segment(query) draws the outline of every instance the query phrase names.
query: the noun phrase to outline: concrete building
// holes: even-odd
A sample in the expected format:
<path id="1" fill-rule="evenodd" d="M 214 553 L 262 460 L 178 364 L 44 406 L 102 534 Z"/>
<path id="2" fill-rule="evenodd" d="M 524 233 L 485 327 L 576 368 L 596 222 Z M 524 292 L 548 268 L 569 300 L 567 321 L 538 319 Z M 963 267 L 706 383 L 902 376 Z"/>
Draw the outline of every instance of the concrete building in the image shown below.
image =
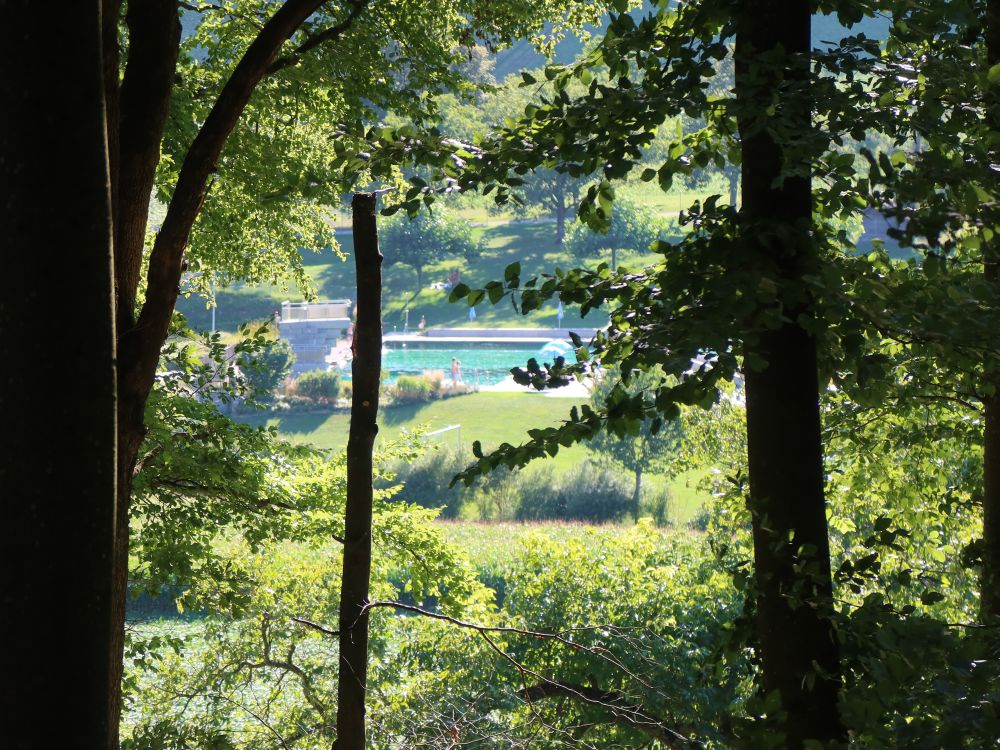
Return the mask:
<path id="1" fill-rule="evenodd" d="M 289 342 L 296 356 L 292 374 L 296 376 L 311 370 L 326 369 L 328 364 L 327 358 L 338 343 L 343 341 L 351 324 L 352 300 L 343 299 L 306 303 L 283 302 L 278 323 L 279 336 Z"/>

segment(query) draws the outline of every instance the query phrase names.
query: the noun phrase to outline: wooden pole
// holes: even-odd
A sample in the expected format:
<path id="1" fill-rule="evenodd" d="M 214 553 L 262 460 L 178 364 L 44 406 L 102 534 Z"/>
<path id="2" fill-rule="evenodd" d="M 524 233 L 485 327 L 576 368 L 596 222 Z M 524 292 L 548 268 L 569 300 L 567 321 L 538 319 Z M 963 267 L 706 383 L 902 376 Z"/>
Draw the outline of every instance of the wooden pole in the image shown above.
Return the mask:
<path id="1" fill-rule="evenodd" d="M 356 269 L 357 311 L 352 348 L 352 400 L 347 457 L 347 489 L 343 562 L 339 620 L 339 664 L 336 750 L 364 750 L 366 743 L 365 703 L 368 657 L 367 653 L 369 618 L 364 606 L 368 603 L 372 550 L 373 448 L 378 429 L 376 421 L 381 363 L 382 333 L 381 306 L 381 256 L 378 243 L 376 219 L 376 195 L 372 193 L 355 193 L 352 202 L 354 252 Z"/>

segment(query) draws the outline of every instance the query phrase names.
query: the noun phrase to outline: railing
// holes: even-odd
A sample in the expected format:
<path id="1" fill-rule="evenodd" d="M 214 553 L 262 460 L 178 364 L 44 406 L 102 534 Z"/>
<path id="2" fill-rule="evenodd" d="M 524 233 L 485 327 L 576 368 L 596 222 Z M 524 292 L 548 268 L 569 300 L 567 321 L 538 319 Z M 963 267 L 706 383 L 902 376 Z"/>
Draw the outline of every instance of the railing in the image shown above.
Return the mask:
<path id="1" fill-rule="evenodd" d="M 281 307 L 281 321 L 307 320 L 336 319 L 349 318 L 352 301 L 347 299 L 313 302 L 297 302 L 283 301 Z"/>

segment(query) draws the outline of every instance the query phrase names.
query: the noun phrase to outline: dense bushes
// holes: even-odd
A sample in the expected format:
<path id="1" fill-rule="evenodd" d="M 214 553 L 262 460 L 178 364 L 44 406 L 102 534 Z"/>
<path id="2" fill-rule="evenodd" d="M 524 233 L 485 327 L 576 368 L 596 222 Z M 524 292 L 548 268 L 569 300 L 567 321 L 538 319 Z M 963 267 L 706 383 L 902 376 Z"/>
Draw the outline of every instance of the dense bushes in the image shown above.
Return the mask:
<path id="1" fill-rule="evenodd" d="M 398 403 L 421 403 L 429 401 L 439 396 L 442 390 L 444 375 L 439 371 L 421 373 L 420 375 L 399 375 L 394 384 L 390 386 L 389 391 L 391 398 Z"/>
<path id="2" fill-rule="evenodd" d="M 474 459 L 462 449 L 442 449 L 429 451 L 414 462 L 393 466 L 397 480 L 403 483 L 400 498 L 425 507 L 441 508 L 444 518 L 470 517 L 482 520 L 567 520 L 597 522 L 621 521 L 630 511 L 631 487 L 628 477 L 614 467 L 586 460 L 574 471 L 555 472 L 551 467 L 544 467 L 525 472 L 513 472 L 500 468 L 472 487 L 449 487 L 452 478 Z"/>
<path id="3" fill-rule="evenodd" d="M 620 521 L 630 512 L 632 490 L 626 477 L 611 467 L 590 461 L 584 461 L 577 472 L 557 474 L 550 467 L 526 475 L 520 485 L 520 501 L 515 515 L 516 519 L 525 521 L 563 519 L 596 522 Z"/>
<path id="4" fill-rule="evenodd" d="M 336 402 L 340 394 L 340 379 L 338 374 L 331 371 L 315 370 L 304 373 L 295 380 L 292 387 L 293 395 L 319 402 L 332 403 Z"/>
<path id="5" fill-rule="evenodd" d="M 434 400 L 471 392 L 472 388 L 463 384 L 445 384 L 443 371 L 425 371 L 418 375 L 400 374 L 393 383 L 386 384 L 383 389 L 383 399 L 385 403 L 403 404 L 426 403 Z"/>

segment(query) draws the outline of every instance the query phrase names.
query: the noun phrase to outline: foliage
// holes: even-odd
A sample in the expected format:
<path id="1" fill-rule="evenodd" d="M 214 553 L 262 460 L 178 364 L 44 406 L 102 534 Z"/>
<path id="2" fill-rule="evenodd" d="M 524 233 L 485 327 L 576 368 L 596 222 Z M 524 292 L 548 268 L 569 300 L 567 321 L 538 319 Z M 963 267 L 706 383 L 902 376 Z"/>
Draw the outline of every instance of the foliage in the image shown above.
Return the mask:
<path id="1" fill-rule="evenodd" d="M 442 259 L 457 256 L 472 260 L 481 253 L 481 243 L 476 238 L 470 226 L 440 209 L 424 212 L 411 219 L 401 216 L 385 221 L 380 230 L 380 244 L 387 267 L 398 263 L 411 266 L 417 273 L 417 291 L 423 288 L 423 271 L 426 266 Z"/>
<path id="2" fill-rule="evenodd" d="M 440 395 L 443 387 L 443 373 L 439 372 L 423 373 L 419 375 L 400 375 L 392 386 L 390 392 L 393 399 L 401 403 L 414 402 L 427 402 Z"/>
<path id="3" fill-rule="evenodd" d="M 265 398 L 273 393 L 288 376 L 295 361 L 295 355 L 290 343 L 285 339 L 274 339 L 266 344 L 262 351 L 253 356 L 245 355 L 239 359 L 237 363 L 242 373 L 256 393 Z"/>
<path id="4" fill-rule="evenodd" d="M 596 453 L 621 465 L 634 474 L 635 482 L 631 503 L 631 511 L 635 519 L 639 518 L 642 493 L 642 474 L 662 471 L 668 468 L 683 439 L 683 431 L 676 421 L 660 423 L 656 432 L 650 422 L 644 420 L 615 435 L 605 431 L 599 433 L 589 440 L 589 445 Z M 633 403 L 632 399 L 657 386 L 661 379 L 658 373 L 637 372 L 624 379 L 619 372 L 613 370 L 602 374 L 593 386 L 591 400 L 596 409 L 606 405 L 612 412 L 616 407 L 627 408 Z"/>
<path id="5" fill-rule="evenodd" d="M 434 535 L 418 535 L 428 516 L 391 502 L 378 508 L 379 528 L 400 544 L 394 547 L 378 536 L 374 596 L 394 595 L 385 583 L 388 569 L 402 563 L 405 568 L 422 558 L 442 561 L 432 574 L 449 587 L 438 589 L 440 611 L 475 626 L 500 626 L 564 634 L 563 640 L 504 632 L 486 633 L 421 616 L 403 617 L 381 608 L 373 610 L 369 713 L 373 726 L 372 747 L 385 748 L 447 741 L 457 734 L 463 742 L 483 741 L 487 747 L 554 748 L 573 744 L 572 727 L 590 723 L 586 741 L 599 746 L 637 743 L 644 738 L 643 723 L 629 720 L 649 716 L 647 731 L 669 717 L 670 724 L 701 735 L 709 717 L 744 698 L 745 676 L 720 681 L 706 669 L 726 615 L 736 605 L 725 577 L 693 538 L 663 535 L 645 524 L 612 537 L 591 530 L 557 542 L 540 533 L 526 533 L 514 543 L 507 539 L 500 575 L 506 594 L 498 610 L 481 597 L 488 593 L 471 580 L 469 563 Z M 239 748 L 272 747 L 275 739 L 319 746 L 333 741 L 330 712 L 335 702 L 334 641 L 291 617 L 327 624 L 335 615 L 337 581 L 330 562 L 330 550 L 299 547 L 256 555 L 231 542 L 226 551 L 233 584 L 206 581 L 187 597 L 205 609 L 207 615 L 177 654 L 165 654 L 142 680 L 131 718 L 134 738 L 170 734 L 188 737 L 214 736 Z M 622 717 L 611 704 L 541 698 L 525 704 L 524 687 L 546 679 L 622 692 L 632 709 Z M 428 591 L 414 582 L 411 593 L 418 602 Z M 544 725 L 559 730 L 538 735 Z M 650 694 L 644 684 L 662 686 Z M 457 715 L 448 706 L 463 706 Z"/>
<path id="6" fill-rule="evenodd" d="M 296 378 L 292 385 L 295 394 L 318 402 L 329 403 L 336 402 L 340 394 L 340 377 L 337 372 L 326 370 L 312 370 L 302 374 Z"/>
<path id="7" fill-rule="evenodd" d="M 619 473 L 594 461 L 584 461 L 573 474 L 562 474 L 558 476 L 549 468 L 522 475 L 517 494 L 519 499 L 515 515 L 518 520 L 527 521 L 560 519 L 593 522 L 619 521 L 632 510 L 632 489 L 626 479 Z"/>
<path id="8" fill-rule="evenodd" d="M 612 269 L 617 266 L 617 254 L 622 251 L 646 256 L 658 241 L 666 241 L 667 231 L 663 223 L 650 214 L 649 210 L 626 198 L 619 198 L 615 203 L 612 211 L 609 225 L 605 231 L 595 231 L 580 223 L 574 223 L 568 231 L 565 244 L 567 249 L 579 259 L 603 256 L 606 252 L 610 254 Z"/>

